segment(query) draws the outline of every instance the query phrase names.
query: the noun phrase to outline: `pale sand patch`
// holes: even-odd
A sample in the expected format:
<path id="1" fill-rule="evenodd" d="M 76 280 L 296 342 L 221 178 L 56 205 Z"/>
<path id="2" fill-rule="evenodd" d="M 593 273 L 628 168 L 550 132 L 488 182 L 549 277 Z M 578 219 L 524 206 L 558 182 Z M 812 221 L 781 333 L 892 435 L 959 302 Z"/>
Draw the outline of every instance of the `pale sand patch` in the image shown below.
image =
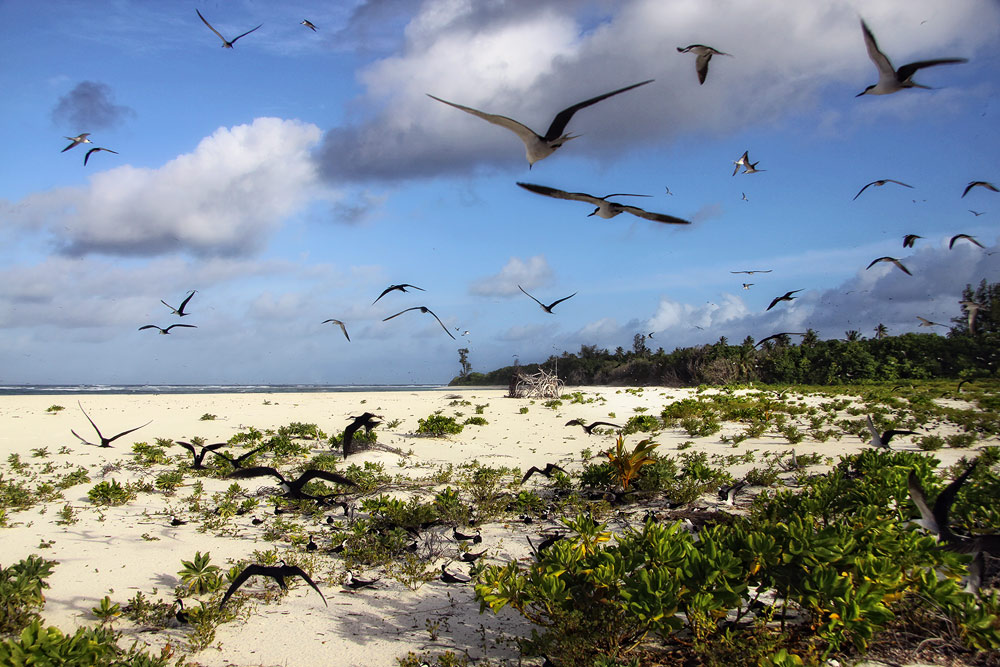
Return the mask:
<path id="1" fill-rule="evenodd" d="M 221 537 L 197 532 L 194 523 L 174 528 L 163 513 L 175 509 L 182 517 L 191 477 L 174 498 L 147 493 L 125 506 L 97 511 L 86 498 L 105 465 L 131 462 L 133 442 L 154 442 L 157 437 L 183 441 L 199 435 L 209 442 L 226 440 L 246 426 L 272 430 L 292 422 L 314 423 L 329 434 L 342 430 L 351 416 L 368 411 L 402 422 L 391 431 L 379 426 L 379 444 L 401 450 L 406 457 L 379 449 L 355 454 L 348 462 L 380 461 L 390 475 L 425 476 L 440 465 L 469 463 L 522 468 L 556 462 L 571 472 L 580 471 L 582 449 L 597 454 L 614 443 L 613 435 L 586 436 L 582 428 L 564 426 L 569 418 L 624 424 L 640 407 L 656 417 L 668 402 L 695 395 L 693 389 L 577 387 L 590 402 L 547 408 L 542 400 L 508 399 L 505 389 L 481 388 L 420 391 L 181 395 L 0 396 L 0 456 L 4 462 L 12 452 L 31 465 L 52 461 L 63 475 L 78 465 L 87 468 L 91 481 L 66 490 L 64 499 L 9 516 L 13 527 L 0 530 L 0 560 L 5 566 L 33 553 L 59 561 L 49 581 L 43 618 L 65 630 L 95 622 L 90 610 L 105 594 L 121 604 L 138 592 L 170 602 L 182 559 L 192 559 L 196 551 L 210 552 L 215 565 L 250 557 L 253 551 L 288 547 L 263 541 L 249 514 L 233 520 L 239 536 Z M 493 642 L 505 631 L 521 633 L 525 626 L 516 613 L 479 615 L 471 587 L 433 581 L 415 592 L 385 577 L 377 590 L 349 592 L 327 581 L 317 581 L 331 605 L 327 608 L 313 591 L 300 583 L 279 603 L 258 606 L 247 620 L 219 626 L 215 646 L 192 657 L 204 665 L 304 665 L 308 664 L 391 665 L 408 651 L 467 650 L 473 659 L 517 660 L 514 648 Z M 695 439 L 678 429 L 667 429 L 655 436 L 661 454 L 677 454 L 679 444 L 694 441 L 688 451 L 724 455 L 793 449 L 779 434 L 746 441 L 734 448 L 718 438 L 741 430 L 740 425 L 726 424 L 721 434 Z M 495 563 L 528 555 L 525 536 L 556 524 L 536 521 L 531 527 L 516 522 L 483 526 L 483 545 Z M 441 409 L 445 415 L 474 416 L 476 404 L 482 405 L 486 426 L 467 425 L 461 434 L 444 439 L 413 437 L 419 419 Z M 867 444 L 854 436 L 822 443 L 806 439 L 794 447 L 798 454 L 818 453 L 833 458 L 862 450 Z M 77 406 L 78 399 L 106 437 L 153 419 L 151 424 L 116 441 L 112 450 L 84 446 L 70 432 L 71 428 L 88 440 L 97 436 Z M 156 647 L 182 639 L 183 631 L 177 629 L 136 635 Z M 76 509 L 79 523 L 60 527 L 55 514 L 68 502 Z M 203 477 L 207 497 L 225 490 L 232 481 Z M 947 466 L 970 451 L 944 448 L 934 454 Z M 138 479 L 139 473 L 123 468 L 106 476 L 123 482 Z M 241 481 L 249 492 L 272 483 L 268 477 Z M 912 437 L 893 440 L 894 449 L 916 450 Z M 732 468 L 737 478 L 762 461 Z M 440 623 L 438 640 L 431 642 L 428 624 Z M 32 458 L 32 448 L 48 448 L 47 459 Z M 53 403 L 67 408 L 56 415 L 45 411 Z M 451 572 L 466 574 L 460 563 L 451 563 Z M 526 486 L 543 485 L 545 480 L 537 475 Z M 635 434 L 626 439 L 630 446 L 646 436 Z M 316 443 L 314 454 L 328 450 L 326 443 Z M 705 496 L 700 504 L 715 505 L 719 501 Z M 200 421 L 205 413 L 218 415 L 214 421 Z M 255 580 L 247 588 L 259 591 L 263 583 Z M 324 562 L 337 563 L 337 556 L 323 555 Z M 456 397 L 473 405 L 450 405 Z M 128 621 L 116 624 L 133 635 Z M 807 397 L 809 405 L 830 399 Z M 51 548 L 39 548 L 40 542 L 54 540 Z M 450 541 L 450 530 L 436 529 Z M 56 453 L 64 445 L 72 454 Z M 978 445 L 999 443 L 995 437 Z M 8 465 L 0 463 L 9 479 Z"/>

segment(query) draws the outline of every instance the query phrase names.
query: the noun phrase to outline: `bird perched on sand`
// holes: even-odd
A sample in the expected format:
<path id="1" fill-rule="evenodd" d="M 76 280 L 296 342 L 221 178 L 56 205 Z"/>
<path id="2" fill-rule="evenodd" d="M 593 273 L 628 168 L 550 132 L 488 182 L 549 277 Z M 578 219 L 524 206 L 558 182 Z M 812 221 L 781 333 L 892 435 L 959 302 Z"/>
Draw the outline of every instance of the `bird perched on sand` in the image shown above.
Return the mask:
<path id="1" fill-rule="evenodd" d="M 183 300 L 178 308 L 171 306 L 161 299 L 162 304 L 171 309 L 171 314 L 177 315 L 179 318 L 191 314 L 185 311 L 186 306 L 197 291 L 198 290 L 191 290 L 184 300 Z"/>
<path id="2" fill-rule="evenodd" d="M 428 308 L 424 306 L 419 306 L 406 309 L 383 319 L 384 322 L 410 311 L 418 310 L 425 314 L 428 313 L 432 315 L 438 322 L 448 336 L 455 340 L 455 338 L 436 314 Z"/>
<path id="3" fill-rule="evenodd" d="M 358 489 L 358 485 L 349 479 L 339 474 L 323 470 L 312 469 L 304 472 L 295 480 L 288 480 L 275 468 L 264 466 L 256 466 L 234 470 L 227 477 L 232 478 L 251 478 L 269 475 L 275 477 L 279 480 L 279 487 L 286 498 L 299 499 L 322 500 L 322 497 L 305 493 L 302 489 L 310 481 L 317 479 Z"/>
<path id="4" fill-rule="evenodd" d="M 912 276 L 912 273 L 896 258 L 885 256 L 887 257 L 881 257 L 874 260 L 870 263 L 866 269 L 869 269 L 876 264 L 882 262 L 889 262 L 893 264 L 898 268 L 908 275 Z"/>
<path id="5" fill-rule="evenodd" d="M 894 183 L 909 188 L 913 189 L 913 186 L 904 183 L 893 179 L 881 179 L 869 183 L 859 190 L 853 199 L 855 200 L 868 188 L 872 186 L 881 187 L 888 183 Z"/>
<path id="6" fill-rule="evenodd" d="M 453 538 L 458 541 L 470 541 L 474 544 L 478 544 L 482 542 L 482 538 L 481 533 L 477 532 L 477 534 L 473 535 L 464 534 L 458 531 L 456 526 L 453 529 Z"/>
<path id="7" fill-rule="evenodd" d="M 447 101 L 429 94 L 431 98 L 514 132 L 525 143 L 525 152 L 530 168 L 536 162 L 549 156 L 569 140 L 576 138 L 578 135 L 563 134 L 565 129 L 575 113 L 580 110 L 608 98 L 652 82 L 654 80 L 647 80 L 594 97 L 566 108 L 556 114 L 545 134 L 540 135 L 521 123 L 508 117 L 488 113 Z"/>
<path id="8" fill-rule="evenodd" d="M 551 478 L 552 475 L 556 470 L 565 474 L 566 471 L 559 466 L 553 463 L 547 463 L 543 469 L 533 466 L 522 476 L 521 484 L 524 484 L 533 474 L 537 473 L 541 474 L 547 478 Z"/>
<path id="9" fill-rule="evenodd" d="M 344 585 L 351 590 L 359 590 L 365 588 L 374 586 L 381 579 L 366 580 L 355 577 L 351 571 L 347 571 L 347 577 Z"/>
<path id="10" fill-rule="evenodd" d="M 906 64 L 896 69 L 884 53 L 880 51 L 873 34 L 865 22 L 861 19 L 861 25 L 866 48 L 869 57 L 875 65 L 878 71 L 878 83 L 869 86 L 855 97 L 870 95 L 881 95 L 894 93 L 904 89 L 916 87 L 928 89 L 930 88 L 912 81 L 912 76 L 921 69 L 938 65 L 964 63 L 969 61 L 963 58 L 949 58 L 920 61 Z"/>
<path id="11" fill-rule="evenodd" d="M 192 469 L 202 469 L 204 457 L 208 453 L 226 446 L 228 442 L 221 442 L 202 446 L 199 452 L 192 443 L 181 441 L 175 443 L 190 451 L 193 457 L 193 462 Z"/>
<path id="12" fill-rule="evenodd" d="M 765 310 L 765 312 L 770 310 L 778 303 L 782 301 L 790 301 L 796 298 L 798 298 L 791 295 L 804 290 L 800 289 L 787 292 L 783 295 L 774 298 L 770 304 Z"/>
<path id="13" fill-rule="evenodd" d="M 447 563 L 441 566 L 442 574 L 440 578 L 444 583 L 468 583 L 472 580 L 469 578 L 456 576 L 447 571 Z"/>
<path id="14" fill-rule="evenodd" d="M 345 325 L 342 321 L 335 319 L 330 318 L 322 322 L 322 324 L 331 323 L 338 325 L 341 329 L 346 338 L 350 343 L 350 339 Z"/>
<path id="15" fill-rule="evenodd" d="M 149 324 L 151 325 L 145 325 L 137 329 L 140 331 L 150 329 L 157 329 L 161 335 L 168 335 L 171 329 L 180 327 L 185 328 L 197 328 L 197 325 L 173 324 L 165 328 Z"/>
<path id="16" fill-rule="evenodd" d="M 584 422 L 578 419 L 574 419 L 566 422 L 565 426 L 577 425 L 582 427 L 588 435 L 592 435 L 595 427 L 602 426 L 607 426 L 616 429 L 620 429 L 624 427 L 608 422 L 600 421 L 596 421 L 588 425 L 583 423 Z"/>
<path id="17" fill-rule="evenodd" d="M 923 238 L 924 237 L 914 234 L 905 234 L 903 241 L 903 248 L 913 248 L 915 240 Z"/>
<path id="18" fill-rule="evenodd" d="M 85 416 L 91 424 L 97 433 L 101 441 L 99 445 L 87 441 L 71 429 L 71 433 L 83 442 L 84 444 L 106 448 L 111 447 L 111 442 L 127 434 L 142 428 L 152 422 L 152 420 L 138 427 L 124 431 L 108 438 L 104 437 L 94 422 L 85 411 L 82 407 L 82 405 L 78 400 L 78 405 Z"/>
<path id="19" fill-rule="evenodd" d="M 533 300 L 546 312 L 550 314 L 554 314 L 552 310 L 558 304 L 576 295 L 576 292 L 566 297 L 557 300 L 548 305 L 544 304 L 524 290 L 518 285 L 519 289 Z"/>
<path id="20" fill-rule="evenodd" d="M 609 197 L 622 196 L 631 196 L 646 197 L 650 195 L 622 193 L 615 193 L 599 197 L 584 193 L 568 192 L 545 186 L 521 182 L 517 182 L 517 185 L 534 193 L 560 199 L 585 202 L 597 207 L 588 216 L 596 216 L 606 219 L 612 218 L 622 213 L 628 213 L 644 219 L 667 224 L 691 224 L 689 221 L 665 214 L 647 211 L 641 208 L 607 200 Z"/>
<path id="21" fill-rule="evenodd" d="M 82 133 L 75 137 L 64 137 L 72 142 L 72 143 L 64 148 L 61 152 L 65 152 L 77 146 L 84 143 L 89 144 L 93 142 L 89 139 L 90 133 Z"/>
<path id="22" fill-rule="evenodd" d="M 118 154 L 118 152 L 106 148 L 100 147 L 97 147 L 90 149 L 86 152 L 84 160 L 84 166 L 86 166 L 88 162 L 91 155 L 96 152 L 107 152 L 115 154 Z"/>
<path id="23" fill-rule="evenodd" d="M 196 12 L 203 23 L 222 40 L 223 44 L 222 45 L 223 48 L 232 49 L 236 41 L 260 28 L 262 24 L 238 36 L 231 40 L 227 40 L 201 15 L 199 10 L 196 9 Z"/>
<path id="24" fill-rule="evenodd" d="M 283 559 L 278 566 L 266 566 L 255 564 L 248 565 L 233 581 L 221 600 L 219 608 L 222 609 L 228 600 L 237 589 L 251 577 L 256 576 L 264 576 L 272 578 L 282 590 L 287 590 L 286 578 L 295 577 L 300 577 L 320 595 L 327 607 L 328 605 L 324 595 L 306 572 L 297 566 L 287 565 Z"/>
<path id="25" fill-rule="evenodd" d="M 697 56 L 696 61 L 696 70 L 700 85 L 705 83 L 707 75 L 709 63 L 713 55 L 720 55 L 733 57 L 729 54 L 709 46 L 697 44 L 693 44 L 686 47 L 677 47 L 678 53 L 693 53 Z"/>
<path id="26" fill-rule="evenodd" d="M 898 435 L 916 435 L 916 431 L 889 429 L 879 434 L 870 415 L 866 415 L 866 424 L 871 436 L 870 445 L 875 448 L 890 449 L 889 443 L 892 438 Z"/>
<path id="27" fill-rule="evenodd" d="M 409 284 L 397 284 L 395 285 L 391 285 L 387 288 L 373 301 L 373 305 L 385 295 L 392 291 L 396 291 L 407 292 L 406 288 L 410 288 L 422 291 L 427 291 L 422 288 Z"/>
<path id="28" fill-rule="evenodd" d="M 980 248 L 984 248 L 984 246 L 980 243 L 973 237 L 969 235 L 965 234 L 958 234 L 950 238 L 949 249 L 953 248 L 955 242 L 959 240 L 964 239 L 977 246 Z"/>
<path id="29" fill-rule="evenodd" d="M 981 181 L 972 181 L 965 188 L 961 197 L 964 198 L 974 187 L 982 187 L 993 192 L 1000 192 L 1000 190 L 996 186 L 989 182 Z M 73 147 L 71 146 L 64 150 Z"/>

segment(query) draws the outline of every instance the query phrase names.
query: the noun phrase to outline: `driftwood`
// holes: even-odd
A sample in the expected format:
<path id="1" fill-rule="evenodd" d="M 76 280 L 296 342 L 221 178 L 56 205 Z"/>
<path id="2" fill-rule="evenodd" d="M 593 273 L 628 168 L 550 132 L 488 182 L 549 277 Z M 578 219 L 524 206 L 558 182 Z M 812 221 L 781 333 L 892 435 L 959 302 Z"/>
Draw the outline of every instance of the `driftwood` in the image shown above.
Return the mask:
<path id="1" fill-rule="evenodd" d="M 562 395 L 565 384 L 555 373 L 550 373 L 540 369 L 536 374 L 526 375 L 518 372 L 512 377 L 509 390 L 509 396 L 516 398 L 557 398 Z"/>

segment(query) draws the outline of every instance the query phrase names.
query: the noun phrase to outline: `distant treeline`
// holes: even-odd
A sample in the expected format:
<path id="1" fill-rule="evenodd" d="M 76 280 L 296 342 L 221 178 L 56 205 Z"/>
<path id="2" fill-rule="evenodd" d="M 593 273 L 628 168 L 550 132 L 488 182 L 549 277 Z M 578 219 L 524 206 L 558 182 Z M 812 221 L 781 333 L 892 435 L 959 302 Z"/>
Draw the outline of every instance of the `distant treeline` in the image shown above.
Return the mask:
<path id="1" fill-rule="evenodd" d="M 1000 366 L 1000 284 L 987 285 L 984 281 L 976 291 L 968 287 L 963 294 L 963 315 L 952 320 L 953 325 L 946 335 L 917 333 L 889 336 L 881 324 L 875 331 L 875 337 L 866 340 L 856 331 L 845 332 L 845 339 L 820 340 L 815 330 L 807 330 L 796 345 L 790 335 L 781 335 L 758 346 L 750 336 L 738 345 L 731 345 L 725 337 L 713 344 L 677 349 L 668 353 L 661 348 L 653 352 L 646 346 L 647 338 L 636 333 L 631 351 L 619 348 L 613 352 L 584 344 L 578 353 L 565 352 L 542 363 L 506 367 L 486 373 L 468 372 L 452 380 L 451 385 L 508 385 L 516 372 L 535 374 L 542 366 L 548 371 L 557 371 L 559 378 L 571 385 L 646 385 L 679 386 L 755 382 L 774 384 L 808 384 L 817 385 L 932 378 L 997 377 Z M 970 301 L 978 306 L 973 334 L 969 332 L 967 305 Z"/>

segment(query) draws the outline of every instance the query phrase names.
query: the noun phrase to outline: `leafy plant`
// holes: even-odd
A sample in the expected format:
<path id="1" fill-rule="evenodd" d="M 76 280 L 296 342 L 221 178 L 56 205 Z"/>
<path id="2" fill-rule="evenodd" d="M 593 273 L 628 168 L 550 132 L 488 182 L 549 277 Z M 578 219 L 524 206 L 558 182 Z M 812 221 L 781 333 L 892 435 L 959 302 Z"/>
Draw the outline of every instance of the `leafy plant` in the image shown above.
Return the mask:
<path id="1" fill-rule="evenodd" d="M 109 482 L 105 481 L 100 482 L 88 491 L 88 497 L 93 504 L 100 506 L 113 506 L 122 505 L 134 499 L 137 496 L 130 484 L 122 485 L 113 479 Z"/>
<path id="2" fill-rule="evenodd" d="M 7 635 L 19 632 L 29 624 L 39 618 L 38 612 L 44 605 L 43 589 L 50 587 L 45 580 L 50 574 L 57 562 L 44 559 L 35 555 L 31 556 L 5 568 L 0 568 L 0 635 Z"/>
<path id="3" fill-rule="evenodd" d="M 210 551 L 203 555 L 198 551 L 195 555 L 194 559 L 190 561 L 182 560 L 183 569 L 177 573 L 189 594 L 198 594 L 214 592 L 223 586 L 223 580 L 218 566 L 210 564 Z"/>
<path id="4" fill-rule="evenodd" d="M 102 625 L 111 623 L 121 615 L 121 606 L 117 603 L 113 603 L 106 594 L 96 607 L 92 608 L 92 612 L 100 621 Z"/>
<path id="5" fill-rule="evenodd" d="M 461 432 L 464 428 L 462 424 L 456 422 L 453 417 L 435 414 L 427 417 L 418 419 L 418 427 L 416 433 L 424 435 L 429 435 L 435 437 L 441 437 L 448 434 L 456 434 Z"/>
<path id="6" fill-rule="evenodd" d="M 659 445 L 650 439 L 641 440 L 631 452 L 626 452 L 624 444 L 624 435 L 618 434 L 615 449 L 610 449 L 606 452 L 615 480 L 623 489 L 627 491 L 631 481 L 639 474 L 641 467 L 655 462 L 649 454 Z"/>

